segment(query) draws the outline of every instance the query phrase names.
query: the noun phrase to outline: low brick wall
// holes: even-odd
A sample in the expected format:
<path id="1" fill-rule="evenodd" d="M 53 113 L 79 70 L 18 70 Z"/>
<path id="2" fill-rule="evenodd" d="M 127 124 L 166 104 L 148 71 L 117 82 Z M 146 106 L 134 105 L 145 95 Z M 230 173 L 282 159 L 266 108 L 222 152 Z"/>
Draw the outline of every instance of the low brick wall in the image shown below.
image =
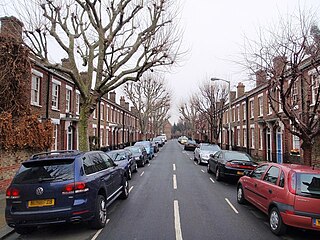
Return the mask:
<path id="1" fill-rule="evenodd" d="M 6 151 L 0 150 L 0 193 L 5 193 L 6 189 L 10 183 L 15 174 L 17 170 L 20 166 L 22 162 L 29 158 L 34 153 L 26 150 L 13 152 L 11 151 Z"/>

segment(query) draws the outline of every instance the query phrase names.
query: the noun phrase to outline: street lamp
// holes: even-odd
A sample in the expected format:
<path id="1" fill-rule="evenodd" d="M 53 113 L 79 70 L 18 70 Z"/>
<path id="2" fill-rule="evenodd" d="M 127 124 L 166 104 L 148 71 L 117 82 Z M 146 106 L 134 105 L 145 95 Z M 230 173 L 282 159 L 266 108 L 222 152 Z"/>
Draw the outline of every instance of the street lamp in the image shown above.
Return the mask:
<path id="1" fill-rule="evenodd" d="M 229 150 L 232 150 L 231 132 L 231 98 L 230 85 L 230 81 L 218 78 L 211 78 L 211 81 L 223 81 L 228 83 L 228 87 L 229 101 L 228 107 L 229 115 L 229 121 L 228 125 L 229 131 Z"/>

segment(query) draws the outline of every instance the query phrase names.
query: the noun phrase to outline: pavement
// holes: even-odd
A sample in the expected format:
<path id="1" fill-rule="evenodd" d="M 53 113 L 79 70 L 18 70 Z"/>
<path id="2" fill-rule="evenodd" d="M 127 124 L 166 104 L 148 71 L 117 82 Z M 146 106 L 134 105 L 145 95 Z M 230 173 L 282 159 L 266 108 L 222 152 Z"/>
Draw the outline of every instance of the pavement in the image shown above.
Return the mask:
<path id="1" fill-rule="evenodd" d="M 0 239 L 5 239 L 6 237 L 14 232 L 14 229 L 10 227 L 6 224 L 5 217 L 5 209 L 6 201 L 5 194 L 0 194 Z"/>

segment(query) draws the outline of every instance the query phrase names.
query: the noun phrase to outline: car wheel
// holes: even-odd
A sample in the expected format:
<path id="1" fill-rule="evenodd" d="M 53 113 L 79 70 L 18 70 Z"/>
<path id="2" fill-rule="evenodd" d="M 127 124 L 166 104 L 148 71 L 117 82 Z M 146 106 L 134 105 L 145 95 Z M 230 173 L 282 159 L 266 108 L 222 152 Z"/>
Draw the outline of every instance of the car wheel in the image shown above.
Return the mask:
<path id="1" fill-rule="evenodd" d="M 17 233 L 21 235 L 25 235 L 31 233 L 36 230 L 36 227 L 15 227 L 14 229 L 16 233 Z"/>
<path id="2" fill-rule="evenodd" d="M 107 207 L 105 198 L 103 195 L 99 195 L 97 196 L 95 214 L 93 219 L 91 222 L 91 227 L 95 229 L 100 229 L 104 227 L 106 223 L 107 217 Z"/>
<path id="3" fill-rule="evenodd" d="M 208 162 L 207 167 L 207 172 L 209 173 L 213 172 L 210 170 L 210 164 Z"/>
<path id="4" fill-rule="evenodd" d="M 240 184 L 237 189 L 237 202 L 240 204 L 244 204 L 246 201 L 244 197 L 244 194 L 243 189 L 241 184 Z"/>
<path id="5" fill-rule="evenodd" d="M 271 231 L 276 235 L 280 235 L 284 234 L 286 230 L 286 226 L 283 222 L 280 214 L 278 209 L 275 207 L 273 207 L 270 212 L 269 215 L 269 223 Z"/>
<path id="6" fill-rule="evenodd" d="M 221 177 L 219 167 L 218 168 L 217 166 L 215 175 L 216 181 L 220 181 L 221 179 Z"/>
<path id="7" fill-rule="evenodd" d="M 120 196 L 121 199 L 127 199 L 129 195 L 129 183 L 127 178 L 124 178 L 124 181 L 121 195 Z"/>
<path id="8" fill-rule="evenodd" d="M 128 179 L 131 180 L 132 178 L 132 173 L 130 167 L 129 168 L 127 174 L 128 175 Z"/>

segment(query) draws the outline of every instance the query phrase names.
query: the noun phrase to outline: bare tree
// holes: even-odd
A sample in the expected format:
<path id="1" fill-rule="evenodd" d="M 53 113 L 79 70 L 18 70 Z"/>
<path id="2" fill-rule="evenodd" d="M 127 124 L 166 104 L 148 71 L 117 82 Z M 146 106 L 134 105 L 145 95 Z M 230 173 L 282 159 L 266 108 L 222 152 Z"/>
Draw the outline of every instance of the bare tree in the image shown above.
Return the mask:
<path id="1" fill-rule="evenodd" d="M 137 111 L 138 118 L 141 132 L 145 136 L 149 125 L 154 128 L 155 133 L 159 133 L 159 128 L 163 127 L 163 124 L 167 121 L 169 117 L 168 112 L 170 108 L 171 94 L 167 89 L 165 85 L 164 79 L 159 77 L 154 74 L 147 74 L 141 78 L 141 80 L 135 83 L 133 82 L 129 82 L 125 84 L 123 89 L 127 98 L 131 101 L 134 107 Z"/>
<path id="2" fill-rule="evenodd" d="M 19 2 L 20 17 L 25 23 L 26 29 L 25 33 L 27 38 L 26 42 L 33 54 L 45 66 L 68 75 L 74 82 L 81 94 L 80 109 L 79 135 L 80 141 L 79 147 L 83 150 L 88 149 L 88 136 L 87 129 L 89 117 L 96 107 L 99 98 L 114 89 L 128 81 L 138 81 L 145 72 L 161 66 L 168 66 L 174 64 L 179 56 L 181 35 L 176 26 L 177 10 L 173 0 L 112 0 L 108 1 L 86 0 L 25 0 Z M 49 49 L 53 42 L 56 52 L 62 51 L 65 57 L 64 64 L 54 63 L 50 57 L 52 53 Z"/>
<path id="3" fill-rule="evenodd" d="M 303 156 L 304 164 L 311 165 L 312 159 L 312 150 L 315 145 L 315 137 L 320 134 L 319 99 L 320 90 L 319 85 L 320 43 L 320 32 L 311 11 L 300 11 L 298 16 L 294 16 L 287 20 L 282 19 L 278 27 L 272 30 L 262 32 L 258 41 L 247 41 L 245 48 L 245 65 L 254 72 L 259 71 L 259 74 L 265 77 L 269 89 L 268 94 L 269 101 L 273 110 L 289 131 L 300 138 L 302 142 Z"/>
<path id="4" fill-rule="evenodd" d="M 201 115 L 205 118 L 208 123 L 210 130 L 210 141 L 216 143 L 218 142 L 218 139 L 221 132 L 222 127 L 223 111 L 224 105 L 228 97 L 228 91 L 224 85 L 213 84 L 209 82 L 205 82 L 204 84 L 199 87 L 199 94 L 197 94 L 192 103 L 199 115 Z"/>
<path id="5" fill-rule="evenodd" d="M 180 119 L 184 122 L 186 126 L 188 126 L 189 131 L 188 136 L 194 138 L 195 134 L 197 130 L 197 121 L 199 117 L 199 115 L 194 105 L 195 100 L 196 96 L 193 96 L 189 98 L 187 102 L 181 103 L 179 107 L 179 113 L 181 114 Z"/>

